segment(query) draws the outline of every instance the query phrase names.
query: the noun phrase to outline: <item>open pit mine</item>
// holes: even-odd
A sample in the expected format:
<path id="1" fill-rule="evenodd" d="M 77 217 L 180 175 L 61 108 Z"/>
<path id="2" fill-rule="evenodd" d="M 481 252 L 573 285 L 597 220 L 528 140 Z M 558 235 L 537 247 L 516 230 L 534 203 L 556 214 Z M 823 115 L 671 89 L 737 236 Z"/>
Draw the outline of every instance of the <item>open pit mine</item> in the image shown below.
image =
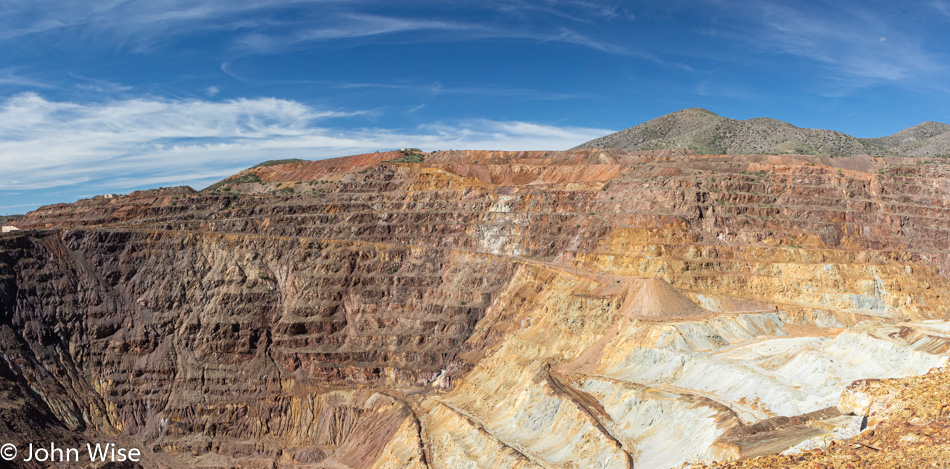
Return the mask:
<path id="1" fill-rule="evenodd" d="M 141 449 L 141 461 L 127 467 L 358 468 L 669 468 L 683 465 L 756 464 L 765 456 L 773 467 L 822 462 L 820 467 L 871 467 L 869 458 L 916 453 L 919 462 L 947 449 L 950 380 L 945 372 L 950 336 L 950 160 L 938 157 L 763 155 L 703 155 L 684 149 L 628 150 L 591 148 L 557 152 L 421 151 L 382 152 L 309 162 L 275 162 L 251 168 L 198 192 L 183 186 L 47 206 L 7 223 L 19 229 L 0 235 L 0 439 L 19 445 L 53 441 L 64 447 L 96 442 Z M 932 399 L 926 412 L 915 413 L 920 399 Z M 902 429 L 900 436 L 884 441 L 890 427 Z M 58 466 L 20 461 L 22 467 Z"/>

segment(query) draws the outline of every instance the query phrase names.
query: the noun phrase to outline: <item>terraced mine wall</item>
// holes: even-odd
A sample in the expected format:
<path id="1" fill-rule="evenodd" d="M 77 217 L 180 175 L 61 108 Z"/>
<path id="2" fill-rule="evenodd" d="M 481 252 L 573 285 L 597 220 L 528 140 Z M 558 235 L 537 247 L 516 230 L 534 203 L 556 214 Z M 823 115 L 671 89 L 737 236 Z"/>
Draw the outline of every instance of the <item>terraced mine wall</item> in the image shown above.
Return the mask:
<path id="1" fill-rule="evenodd" d="M 718 460 L 776 452 L 820 437 L 854 419 L 836 408 L 840 394 L 853 380 L 918 375 L 946 362 L 950 311 L 950 165 L 941 158 L 904 158 L 698 155 L 682 151 L 631 152 L 588 150 L 565 152 L 437 152 L 408 163 L 397 152 L 252 168 L 201 192 L 179 187 L 45 207 L 16 221 L 21 231 L 0 236 L 1 436 L 9 441 L 113 441 L 142 448 L 145 467 L 354 467 L 671 467 L 687 461 Z"/>

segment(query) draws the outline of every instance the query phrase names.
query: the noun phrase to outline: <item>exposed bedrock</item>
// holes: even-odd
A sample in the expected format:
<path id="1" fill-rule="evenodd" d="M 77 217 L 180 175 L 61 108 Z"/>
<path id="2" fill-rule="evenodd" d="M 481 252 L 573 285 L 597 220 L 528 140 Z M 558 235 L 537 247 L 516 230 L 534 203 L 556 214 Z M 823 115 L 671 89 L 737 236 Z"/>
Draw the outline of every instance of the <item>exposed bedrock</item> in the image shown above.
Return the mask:
<path id="1" fill-rule="evenodd" d="M 567 152 L 442 152 L 426 155 L 422 163 L 390 162 L 403 156 L 397 152 L 249 169 L 204 192 L 168 189 L 45 207 L 16 221 L 22 231 L 0 236 L 0 436 L 14 442 L 110 440 L 143 448 L 147 467 L 324 467 L 328 468 L 587 467 L 659 467 L 772 453 L 817 441 L 852 424 L 859 405 L 840 406 L 842 392 L 855 380 L 920 375 L 947 362 L 949 343 L 950 168 L 943 159 L 700 156 L 682 151 L 635 152 L 590 150 Z"/>

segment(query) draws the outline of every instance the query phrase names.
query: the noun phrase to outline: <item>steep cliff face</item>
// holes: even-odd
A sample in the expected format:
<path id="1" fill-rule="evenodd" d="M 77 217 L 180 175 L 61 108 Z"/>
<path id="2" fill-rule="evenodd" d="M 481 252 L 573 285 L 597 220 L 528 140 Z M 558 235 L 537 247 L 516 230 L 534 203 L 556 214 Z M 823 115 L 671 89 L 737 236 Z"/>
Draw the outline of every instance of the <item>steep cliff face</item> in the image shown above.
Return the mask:
<path id="1" fill-rule="evenodd" d="M 946 362 L 950 333 L 944 321 L 950 311 L 950 167 L 943 159 L 702 156 L 682 151 L 587 150 L 564 152 L 441 152 L 408 158 L 398 152 L 251 168 L 200 193 L 187 189 L 166 189 L 45 207 L 16 221 L 23 231 L 0 236 L 1 436 L 11 441 L 82 441 L 94 438 L 139 445 L 150 466 L 271 467 L 671 467 L 687 461 L 716 460 L 780 451 L 849 425 L 836 406 L 843 390 L 854 380 L 918 375 Z"/>

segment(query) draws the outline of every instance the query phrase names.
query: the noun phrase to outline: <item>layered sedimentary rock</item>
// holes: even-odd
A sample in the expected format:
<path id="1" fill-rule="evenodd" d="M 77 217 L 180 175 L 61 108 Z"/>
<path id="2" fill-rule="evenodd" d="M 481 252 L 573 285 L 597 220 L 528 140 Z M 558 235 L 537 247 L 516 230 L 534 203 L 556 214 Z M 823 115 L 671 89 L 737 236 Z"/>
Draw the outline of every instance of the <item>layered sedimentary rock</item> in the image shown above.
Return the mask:
<path id="1" fill-rule="evenodd" d="M 565 152 L 440 152 L 432 154 L 377 153 L 330 160 L 255 167 L 202 191 L 166 189 L 45 207 L 16 220 L 21 231 L 0 237 L 1 436 L 15 442 L 94 438 L 139 445 L 151 466 L 186 467 L 671 467 L 685 462 L 721 460 L 778 452 L 846 430 L 856 419 L 837 407 L 842 393 L 854 380 L 919 375 L 946 363 L 950 332 L 945 321 L 950 310 L 950 167 L 944 159 L 700 155 L 683 151 L 580 150 Z"/>

